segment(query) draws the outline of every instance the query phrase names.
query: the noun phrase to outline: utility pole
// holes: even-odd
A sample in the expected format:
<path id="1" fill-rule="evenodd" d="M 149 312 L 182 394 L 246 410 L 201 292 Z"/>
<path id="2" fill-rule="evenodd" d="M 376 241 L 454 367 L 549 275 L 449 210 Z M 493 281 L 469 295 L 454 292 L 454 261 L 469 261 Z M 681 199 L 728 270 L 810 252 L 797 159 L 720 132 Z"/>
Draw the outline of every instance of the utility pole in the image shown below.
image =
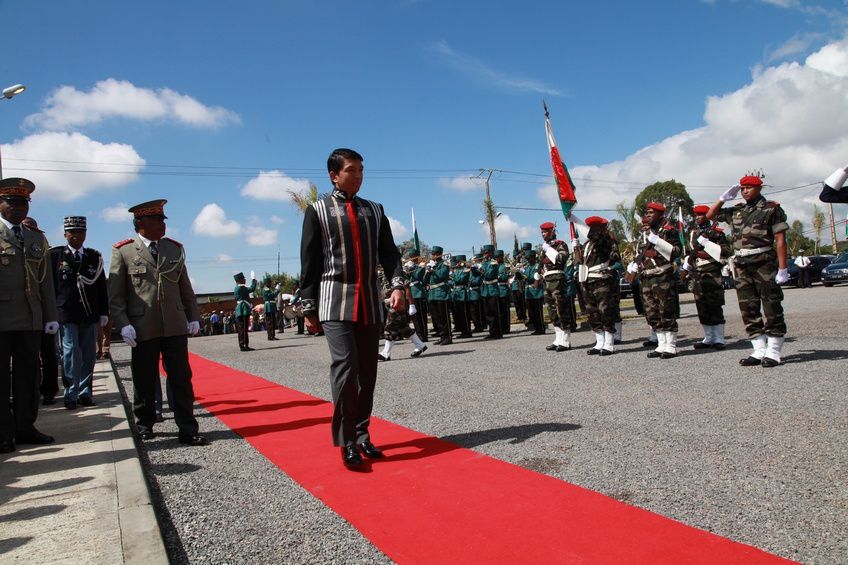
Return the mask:
<path id="1" fill-rule="evenodd" d="M 833 209 L 833 204 L 829 202 L 829 215 L 831 232 L 832 240 L 832 253 L 837 255 L 838 251 L 838 243 L 836 234 L 835 221 Z"/>
<path id="2" fill-rule="evenodd" d="M 277 275 L 279 278 L 280 274 L 280 252 L 278 249 L 277 258 Z"/>
<path id="3" fill-rule="evenodd" d="M 484 180 L 485 190 L 484 210 L 489 227 L 491 244 L 497 249 L 497 242 L 495 228 L 496 211 L 491 199 L 490 192 L 490 186 L 489 182 L 494 170 L 492 169 L 481 169 L 479 175 L 481 178 L 484 172 L 488 172 L 488 174 Z"/>

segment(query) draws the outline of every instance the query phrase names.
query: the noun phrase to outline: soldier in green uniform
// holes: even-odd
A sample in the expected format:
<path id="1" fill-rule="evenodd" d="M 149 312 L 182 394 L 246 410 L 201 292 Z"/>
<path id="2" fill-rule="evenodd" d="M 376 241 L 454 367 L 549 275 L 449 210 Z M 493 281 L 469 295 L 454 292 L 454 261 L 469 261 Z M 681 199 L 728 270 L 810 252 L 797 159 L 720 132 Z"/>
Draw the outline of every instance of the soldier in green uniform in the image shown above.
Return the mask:
<path id="1" fill-rule="evenodd" d="M 469 269 L 468 290 L 468 313 L 471 329 L 471 333 L 484 331 L 485 326 L 481 296 L 482 278 L 480 267 L 483 256 L 480 252 L 474 255 Z"/>
<path id="2" fill-rule="evenodd" d="M 499 249 L 494 254 L 495 261 L 498 265 L 498 294 L 499 316 L 499 321 L 501 328 L 501 333 L 505 335 L 510 333 L 510 297 L 509 270 L 506 264 L 504 263 L 505 257 L 504 251 Z"/>
<path id="3" fill-rule="evenodd" d="M 513 263 L 510 267 L 511 275 L 509 280 L 510 286 L 511 298 L 515 308 L 517 321 L 527 322 L 527 318 L 525 296 L 525 286 L 524 273 L 525 261 L 524 252 L 533 246 L 529 243 L 524 243 L 521 249 L 513 250 Z"/>
<path id="4" fill-rule="evenodd" d="M 451 299 L 454 309 L 455 320 L 460 333 L 459 337 L 464 338 L 468 338 L 472 337 L 469 320 L 468 299 L 468 291 L 471 269 L 466 265 L 467 259 L 467 255 L 461 254 L 453 257 L 454 265 L 452 275 L 452 280 Z"/>
<path id="5" fill-rule="evenodd" d="M 277 323 L 277 297 L 281 287 L 278 283 L 273 290 L 268 285 L 263 289 L 264 311 L 268 340 L 277 340 L 275 334 Z M 279 332 L 283 333 L 284 331 L 282 326 Z"/>
<path id="6" fill-rule="evenodd" d="M 429 310 L 433 318 L 434 334 L 440 338 L 435 345 L 452 345 L 452 332 L 449 308 L 450 292 L 449 293 L 450 270 L 443 260 L 443 248 L 439 246 L 432 246 L 431 251 L 431 260 L 426 264 L 425 281 L 429 288 L 428 293 Z"/>
<path id="7" fill-rule="evenodd" d="M 416 333 L 424 343 L 428 341 L 427 300 L 427 295 L 424 282 L 425 276 L 425 269 L 420 262 L 420 255 L 418 251 L 414 249 L 409 252 L 407 259 L 404 265 L 404 270 L 409 278 L 409 282 L 413 305 L 415 312 L 412 316 L 412 320 Z"/>
<path id="8" fill-rule="evenodd" d="M 250 300 L 250 295 L 255 292 L 257 284 L 256 279 L 252 277 L 252 281 L 249 287 L 246 284 L 246 279 L 244 273 L 240 272 L 234 275 L 234 279 L 236 283 L 234 290 L 234 295 L 236 302 L 234 314 L 239 346 L 241 351 L 253 351 L 254 349 L 249 346 L 249 330 L 250 319 L 252 312 L 252 304 Z"/>
<path id="9" fill-rule="evenodd" d="M 198 434 L 198 423 L 193 414 L 194 395 L 187 349 L 188 335 L 199 335 L 201 315 L 185 264 L 185 252 L 182 244 L 165 236 L 164 200 L 153 200 L 130 208 L 137 237 L 116 243 L 113 247 L 108 282 L 110 312 L 125 342 L 132 347 L 131 362 L 134 400 L 133 409 L 140 438 L 146 440 L 154 437 L 156 390 L 158 386 L 160 356 L 166 371 L 175 421 L 179 429 L 178 442 L 193 446 L 207 445 L 207 440 Z"/>
<path id="10" fill-rule="evenodd" d="M 694 349 L 712 349 L 721 350 L 725 349 L 723 306 L 725 302 L 722 281 L 722 259 L 731 256 L 731 247 L 722 229 L 705 217 L 710 207 L 706 205 L 694 206 L 695 224 L 686 237 L 692 251 L 686 257 L 681 266 L 682 274 L 692 280 L 692 291 L 695 298 L 697 311 L 705 336 L 703 340 L 694 345 Z"/>
<path id="11" fill-rule="evenodd" d="M 29 210 L 30 197 L 36 186 L 29 180 L 20 178 L 0 179 L 0 293 L 3 309 L 0 319 L 0 454 L 15 451 L 15 444 L 50 444 L 55 439 L 37 430 L 34 425 L 38 415 L 39 393 L 39 361 L 43 332 L 53 336 L 59 330 L 58 315 L 47 241 L 42 233 L 28 228 L 23 223 Z"/>
<path id="12" fill-rule="evenodd" d="M 501 322 L 499 294 L 498 285 L 499 265 L 493 258 L 495 251 L 494 246 L 487 244 L 482 247 L 483 259 L 481 266 L 482 285 L 481 290 L 481 296 L 489 334 L 483 339 L 499 339 L 503 337 Z"/>
<path id="13" fill-rule="evenodd" d="M 532 335 L 541 335 L 546 334 L 542 307 L 543 308 L 542 302 L 544 298 L 544 288 L 541 281 L 541 276 L 538 271 L 540 265 L 537 261 L 537 255 L 535 250 L 529 249 L 524 252 L 527 264 L 524 269 L 525 289 L 525 299 L 528 318 Z"/>
<path id="14" fill-rule="evenodd" d="M 667 222 L 664 215 L 666 208 L 662 203 L 650 202 L 647 206 L 643 219 L 642 234 L 637 243 L 637 258 L 627 268 L 632 275 L 638 273 L 642 298 L 647 322 L 657 336 L 657 346 L 655 350 L 648 353 L 647 357 L 667 359 L 677 356 L 677 337 L 678 327 L 677 320 L 680 316 L 679 299 L 674 270 L 674 263 L 681 253 L 679 234 L 675 226 Z"/>
<path id="15" fill-rule="evenodd" d="M 738 184 L 725 191 L 707 213 L 705 217 L 729 224 L 732 229 L 735 254 L 732 260 L 740 309 L 747 333 L 753 347 L 753 354 L 739 362 L 744 366 L 761 365 L 768 368 L 781 364 L 781 352 L 786 332 L 782 303 L 783 293 L 780 285 L 788 281 L 788 276 L 785 233 L 788 227 L 786 214 L 779 203 L 767 200 L 761 195 L 762 181 L 758 176 L 749 175 L 742 178 Z M 745 202 L 728 209 L 722 209 L 723 204 L 736 197 L 740 190 Z"/>
<path id="16" fill-rule="evenodd" d="M 555 340 L 545 350 L 559 352 L 571 349 L 570 338 L 570 332 L 576 328 L 574 316 L 573 298 L 575 293 L 575 287 L 573 277 L 573 263 L 566 244 L 556 238 L 556 225 L 551 222 L 546 222 L 539 225 L 543 239 L 542 250 L 544 254 L 539 274 L 545 288 L 545 301 L 548 307 L 550 317 L 555 329 Z"/>
<path id="17" fill-rule="evenodd" d="M 586 219 L 586 223 L 589 227 L 588 242 L 584 245 L 579 245 L 577 241 L 572 242 L 575 260 L 578 265 L 578 280 L 582 288 L 586 311 L 590 325 L 596 337 L 596 345 L 587 351 L 588 354 L 606 356 L 614 353 L 614 337 L 616 330 L 616 321 L 619 311 L 619 278 L 615 265 L 620 262 L 618 244 L 607 229 L 608 220 L 598 216 L 591 216 Z"/>

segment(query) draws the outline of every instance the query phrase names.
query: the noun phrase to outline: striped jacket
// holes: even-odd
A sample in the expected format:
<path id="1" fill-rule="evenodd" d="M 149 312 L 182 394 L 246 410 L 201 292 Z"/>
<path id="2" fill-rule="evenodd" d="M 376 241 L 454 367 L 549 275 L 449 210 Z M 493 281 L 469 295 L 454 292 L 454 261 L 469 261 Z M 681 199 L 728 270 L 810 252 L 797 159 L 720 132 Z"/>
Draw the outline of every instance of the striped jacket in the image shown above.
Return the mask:
<path id="1" fill-rule="evenodd" d="M 383 313 L 377 276 L 377 264 L 382 264 L 384 271 L 392 277 L 392 288 L 405 288 L 400 254 L 394 242 L 389 223 L 380 204 L 354 196 L 350 200 L 344 192 L 335 190 L 305 210 L 301 246 L 301 292 L 304 314 L 317 314 L 320 321 L 349 321 L 367 324 L 382 323 Z"/>

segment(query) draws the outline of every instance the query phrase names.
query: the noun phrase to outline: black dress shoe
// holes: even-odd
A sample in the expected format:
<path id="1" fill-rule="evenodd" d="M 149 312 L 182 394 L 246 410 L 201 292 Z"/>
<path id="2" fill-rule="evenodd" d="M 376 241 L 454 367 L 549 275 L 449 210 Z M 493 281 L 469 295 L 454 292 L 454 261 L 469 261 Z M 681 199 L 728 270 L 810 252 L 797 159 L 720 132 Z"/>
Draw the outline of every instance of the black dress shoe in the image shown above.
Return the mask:
<path id="1" fill-rule="evenodd" d="M 358 444 L 360 450 L 367 458 L 372 459 L 382 458 L 383 454 L 382 450 L 373 445 L 370 441 L 366 441 Z"/>
<path id="2" fill-rule="evenodd" d="M 111 356 L 109 352 L 104 352 L 102 356 L 103 359 L 111 359 Z"/>
<path id="3" fill-rule="evenodd" d="M 617 345 L 621 344 L 622 342 L 622 340 L 620 339 L 614 339 L 614 344 Z"/>
<path id="4" fill-rule="evenodd" d="M 560 345 L 556 347 L 556 352 L 562 352 L 570 350 L 572 348 L 569 346 L 564 346 Z"/>
<path id="5" fill-rule="evenodd" d="M 558 346 L 555 344 L 551 344 L 547 346 L 546 346 L 545 350 L 550 351 L 556 351 Z"/>
<path id="6" fill-rule="evenodd" d="M 164 416 L 160 413 L 159 413 L 155 415 L 155 422 L 158 423 L 163 423 L 165 420 Z"/>
<path id="7" fill-rule="evenodd" d="M 609 356 L 614 354 L 614 351 L 607 350 L 605 349 L 601 349 L 599 353 L 600 356 Z"/>
<path id="8" fill-rule="evenodd" d="M 390 357 L 385 357 L 387 356 L 382 355 L 382 353 L 378 353 L 377 355 L 378 361 L 390 361 Z"/>
<path id="9" fill-rule="evenodd" d="M 155 438 L 156 434 L 151 430 L 145 430 L 147 431 L 143 431 L 139 432 L 139 438 L 142 440 L 150 440 L 154 438 Z"/>
<path id="10" fill-rule="evenodd" d="M 244 349 L 244 351 L 254 351 L 255 349 L 248 346 L 247 345 Z"/>
<path id="11" fill-rule="evenodd" d="M 761 363 L 762 367 L 767 368 L 772 368 L 777 366 L 781 364 L 782 363 L 778 361 L 768 357 L 764 357 Z"/>
<path id="12" fill-rule="evenodd" d="M 601 350 L 593 348 L 590 348 L 590 349 L 586 351 L 587 355 L 596 355 L 601 354 Z"/>
<path id="13" fill-rule="evenodd" d="M 488 335 L 483 338 L 485 340 L 489 340 L 502 339 L 502 336 L 496 335 Z"/>
<path id="14" fill-rule="evenodd" d="M 661 358 L 663 354 L 664 353 L 656 351 L 652 351 L 647 354 L 648 359 L 649 358 Z"/>
<path id="15" fill-rule="evenodd" d="M 42 400 L 42 405 L 52 405 L 56 403 L 56 401 L 54 397 L 50 396 L 51 397 L 44 397 Z"/>
<path id="16" fill-rule="evenodd" d="M 454 343 L 453 342 L 452 338 L 444 338 L 437 344 L 440 345 L 451 345 Z"/>
<path id="17" fill-rule="evenodd" d="M 55 441 L 53 437 L 42 433 L 37 430 L 33 429 L 31 431 L 16 434 L 15 441 L 19 444 L 32 444 L 41 445 L 50 444 Z"/>
<path id="18" fill-rule="evenodd" d="M 671 359 L 676 357 L 678 355 L 675 353 L 663 352 L 660 357 L 662 359 Z"/>
<path id="19" fill-rule="evenodd" d="M 710 343 L 698 342 L 693 345 L 694 349 L 706 349 L 713 348 L 713 343 Z"/>
<path id="20" fill-rule="evenodd" d="M 713 343 L 712 346 L 715 350 L 717 350 L 721 351 L 726 349 L 726 345 L 723 343 Z"/>
<path id="21" fill-rule="evenodd" d="M 363 460 L 358 450 L 355 445 L 349 445 L 341 448 L 342 459 L 345 466 L 350 469 L 361 467 L 363 464 Z"/>
<path id="22" fill-rule="evenodd" d="M 93 406 L 96 404 L 95 403 L 91 397 L 86 396 L 79 399 L 79 404 L 80 404 L 87 407 Z"/>
<path id="23" fill-rule="evenodd" d="M 757 366 L 761 365 L 762 361 L 754 356 L 750 356 L 740 360 L 739 363 L 742 366 Z"/>
<path id="24" fill-rule="evenodd" d="M 7 453 L 14 452 L 16 448 L 13 441 L 9 440 L 0 440 L 0 453 Z"/>
<path id="25" fill-rule="evenodd" d="M 658 344 L 658 342 L 650 341 L 644 341 L 642 344 L 643 347 L 656 347 Z"/>
<path id="26" fill-rule="evenodd" d="M 426 345 L 420 349 L 416 349 L 411 353 L 410 357 L 418 357 L 424 352 L 428 349 Z"/>
<path id="27" fill-rule="evenodd" d="M 74 410 L 78 407 L 77 402 L 71 401 L 67 401 L 69 402 L 64 402 L 64 407 L 69 410 Z"/>
<path id="28" fill-rule="evenodd" d="M 178 439 L 179 443 L 186 445 L 193 446 L 204 446 L 208 445 L 208 441 L 205 437 L 200 435 L 195 434 L 193 435 L 185 435 L 187 436 L 180 435 Z"/>

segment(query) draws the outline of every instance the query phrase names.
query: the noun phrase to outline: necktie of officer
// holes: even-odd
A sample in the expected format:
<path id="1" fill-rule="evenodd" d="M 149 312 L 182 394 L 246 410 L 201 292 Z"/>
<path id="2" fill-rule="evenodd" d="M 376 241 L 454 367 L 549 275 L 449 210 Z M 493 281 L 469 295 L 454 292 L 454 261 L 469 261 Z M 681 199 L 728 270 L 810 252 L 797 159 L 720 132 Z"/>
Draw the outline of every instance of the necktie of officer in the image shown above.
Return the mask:
<path id="1" fill-rule="evenodd" d="M 154 259 L 158 261 L 158 243 L 154 241 L 152 242 L 151 242 L 149 246 L 149 250 Z"/>
<path id="2" fill-rule="evenodd" d="M 12 226 L 12 230 L 17 239 L 20 244 L 23 244 L 23 239 L 22 230 L 20 226 L 16 225 Z"/>
<path id="3" fill-rule="evenodd" d="M 81 256 L 79 251 L 75 249 L 74 254 L 74 261 L 78 266 L 81 261 Z"/>

